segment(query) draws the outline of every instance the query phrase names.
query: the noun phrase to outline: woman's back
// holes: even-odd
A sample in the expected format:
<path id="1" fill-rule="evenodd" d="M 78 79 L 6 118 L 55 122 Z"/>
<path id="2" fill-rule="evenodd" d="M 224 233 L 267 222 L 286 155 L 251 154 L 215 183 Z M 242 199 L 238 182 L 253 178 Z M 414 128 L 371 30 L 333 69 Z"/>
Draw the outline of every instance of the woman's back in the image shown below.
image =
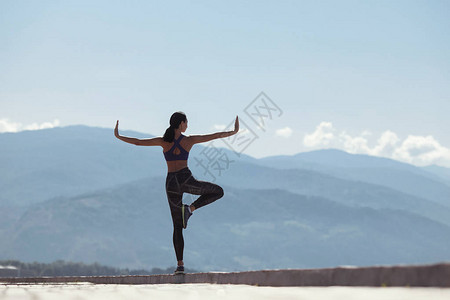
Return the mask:
<path id="1" fill-rule="evenodd" d="M 174 139 L 174 141 L 170 143 L 168 142 L 164 142 L 163 149 L 164 156 L 166 160 L 168 168 L 168 172 L 175 172 L 186 167 L 187 167 L 187 161 L 189 154 L 189 152 L 193 145 L 189 141 L 189 137 L 185 137 L 184 135 L 180 135 L 178 138 Z"/>

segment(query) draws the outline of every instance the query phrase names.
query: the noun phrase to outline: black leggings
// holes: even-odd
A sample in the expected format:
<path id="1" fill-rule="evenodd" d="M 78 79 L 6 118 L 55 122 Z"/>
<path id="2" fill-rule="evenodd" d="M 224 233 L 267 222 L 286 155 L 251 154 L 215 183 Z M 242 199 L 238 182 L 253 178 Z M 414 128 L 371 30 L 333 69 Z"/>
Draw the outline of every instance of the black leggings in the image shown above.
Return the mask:
<path id="1" fill-rule="evenodd" d="M 173 238 L 173 242 L 177 259 L 179 261 L 183 260 L 183 256 L 184 242 L 182 230 L 183 230 L 182 219 L 182 197 L 184 192 L 201 196 L 191 204 L 197 209 L 211 203 L 220 198 L 224 195 L 223 189 L 219 186 L 212 183 L 196 180 L 192 175 L 191 171 L 187 167 L 175 172 L 168 172 L 166 180 L 166 191 L 171 212 L 174 227 Z"/>

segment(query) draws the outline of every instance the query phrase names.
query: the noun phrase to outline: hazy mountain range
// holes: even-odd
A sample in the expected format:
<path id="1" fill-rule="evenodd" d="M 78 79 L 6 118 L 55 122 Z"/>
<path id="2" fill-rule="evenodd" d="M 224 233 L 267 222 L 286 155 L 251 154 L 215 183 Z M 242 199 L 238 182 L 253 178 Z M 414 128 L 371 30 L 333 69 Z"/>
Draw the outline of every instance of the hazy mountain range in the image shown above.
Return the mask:
<path id="1" fill-rule="evenodd" d="M 223 144 L 215 143 L 220 153 L 207 169 L 202 167 L 211 157 L 202 145 L 196 145 L 191 153 L 189 165 L 197 179 L 213 180 L 225 188 L 225 196 L 215 203 L 195 212 L 185 233 L 185 263 L 199 270 L 240 270 L 270 268 L 292 268 L 405 263 L 423 263 L 450 260 L 450 169 L 434 166 L 421 168 L 387 159 L 351 154 L 336 150 L 323 150 L 289 156 L 279 156 L 257 159 L 243 155 L 239 158 Z M 45 130 L 0 134 L 0 239 L 0 259 L 49 262 L 58 259 L 107 264 L 119 267 L 140 268 L 166 267 L 174 263 L 171 220 L 164 188 L 166 168 L 160 147 L 138 147 L 121 142 L 114 138 L 112 129 L 72 126 Z M 150 136 L 134 132 L 123 132 L 131 136 Z M 186 194 L 185 201 L 190 202 L 194 199 Z M 231 162 L 227 166 L 224 157 Z M 216 168 L 220 163 L 222 170 Z"/>

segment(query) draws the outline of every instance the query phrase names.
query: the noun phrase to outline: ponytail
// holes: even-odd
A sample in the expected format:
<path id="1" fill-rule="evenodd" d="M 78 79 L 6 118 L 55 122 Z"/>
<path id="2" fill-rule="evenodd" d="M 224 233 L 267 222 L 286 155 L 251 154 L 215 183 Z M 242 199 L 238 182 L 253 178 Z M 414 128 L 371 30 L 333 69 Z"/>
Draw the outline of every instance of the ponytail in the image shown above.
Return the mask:
<path id="1" fill-rule="evenodd" d="M 163 137 L 163 140 L 167 142 L 173 142 L 175 135 L 175 128 L 174 128 L 171 126 L 166 129 L 166 130 Z"/>
<path id="2" fill-rule="evenodd" d="M 175 129 L 177 129 L 182 121 L 186 122 L 187 119 L 185 114 L 182 112 L 177 112 L 173 113 L 170 119 L 170 127 L 167 128 L 163 137 L 163 140 L 167 142 L 173 142 L 173 141 L 175 137 Z"/>

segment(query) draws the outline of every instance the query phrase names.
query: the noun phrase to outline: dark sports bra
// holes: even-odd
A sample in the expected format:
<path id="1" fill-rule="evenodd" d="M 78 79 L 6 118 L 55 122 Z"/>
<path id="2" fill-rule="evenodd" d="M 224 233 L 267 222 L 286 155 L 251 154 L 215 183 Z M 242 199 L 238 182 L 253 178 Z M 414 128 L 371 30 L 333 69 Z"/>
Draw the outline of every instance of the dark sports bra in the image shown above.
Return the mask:
<path id="1" fill-rule="evenodd" d="M 168 161 L 183 160 L 187 160 L 189 155 L 189 152 L 184 149 L 179 143 L 184 136 L 185 135 L 180 135 L 180 136 L 178 139 L 174 140 L 174 145 L 166 152 L 164 152 L 164 156 L 167 162 Z M 175 154 L 174 152 L 175 148 L 177 148 L 181 151 L 180 152 L 179 154 Z"/>

